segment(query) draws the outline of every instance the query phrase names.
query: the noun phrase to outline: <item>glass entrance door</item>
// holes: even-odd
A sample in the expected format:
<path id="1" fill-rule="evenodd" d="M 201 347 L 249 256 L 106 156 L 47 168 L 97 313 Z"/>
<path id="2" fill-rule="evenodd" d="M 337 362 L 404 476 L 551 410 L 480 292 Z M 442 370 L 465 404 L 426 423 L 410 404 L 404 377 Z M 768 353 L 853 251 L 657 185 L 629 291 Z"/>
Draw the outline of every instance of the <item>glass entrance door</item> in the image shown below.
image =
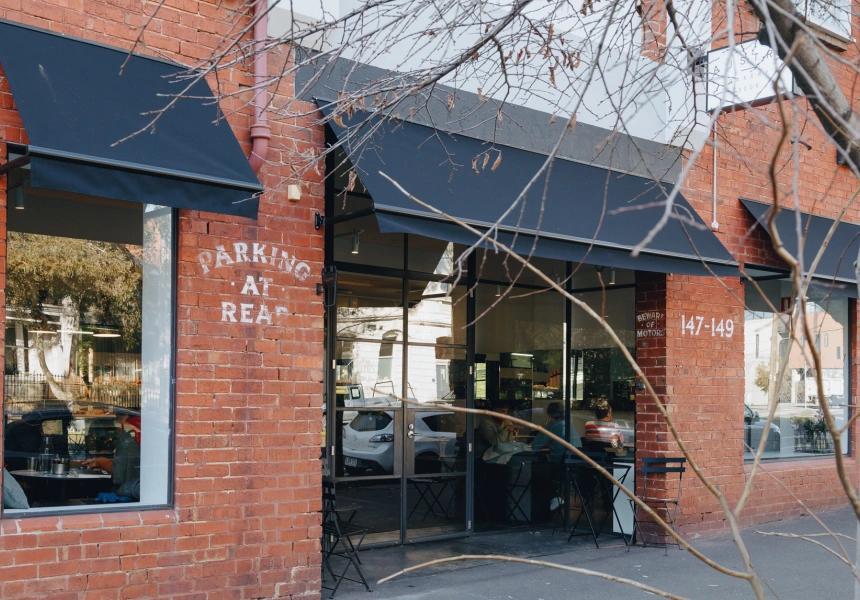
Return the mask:
<path id="1" fill-rule="evenodd" d="M 466 490 L 468 437 L 466 414 L 455 412 L 452 407 L 466 407 L 467 354 L 465 348 L 412 345 L 408 352 L 408 401 L 404 410 L 404 497 L 403 502 L 405 530 L 404 541 L 450 535 L 467 532 Z"/>
<path id="2" fill-rule="evenodd" d="M 466 465 L 465 440 L 457 425 L 457 414 L 442 407 L 430 409 L 416 409 L 411 407 L 406 409 L 405 454 L 405 485 L 406 495 L 403 503 L 406 528 L 405 535 L 406 541 L 466 532 Z"/>
<path id="3" fill-rule="evenodd" d="M 467 417 L 450 409 L 455 406 L 466 407 L 467 356 L 464 331 L 465 303 L 455 304 L 464 294 L 433 281 L 409 281 L 388 277 L 346 273 L 340 275 L 336 305 L 330 308 L 327 322 L 335 323 L 329 342 L 331 360 L 327 374 L 327 390 L 334 402 L 327 403 L 327 423 L 330 470 L 328 476 L 334 483 L 338 505 L 356 509 L 355 522 L 369 529 L 365 544 L 398 542 L 467 534 Z"/>

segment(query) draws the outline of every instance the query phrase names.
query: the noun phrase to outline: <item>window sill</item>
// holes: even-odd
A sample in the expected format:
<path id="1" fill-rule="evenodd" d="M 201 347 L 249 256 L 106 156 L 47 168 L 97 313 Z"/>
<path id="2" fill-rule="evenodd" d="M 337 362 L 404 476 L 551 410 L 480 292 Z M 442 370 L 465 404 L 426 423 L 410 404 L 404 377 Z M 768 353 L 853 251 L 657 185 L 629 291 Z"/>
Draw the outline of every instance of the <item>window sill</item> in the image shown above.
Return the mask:
<path id="1" fill-rule="evenodd" d="M 819 24 L 806 21 L 806 25 L 812 30 L 823 43 L 841 52 L 847 51 L 849 44 L 854 43 L 853 39 L 844 36 Z"/>
<path id="2" fill-rule="evenodd" d="M 766 470 L 768 465 L 776 466 L 780 470 L 787 470 L 795 468 L 804 468 L 822 460 L 835 458 L 833 454 L 824 454 L 816 456 L 787 456 L 783 458 L 763 458 L 759 465 L 765 465 Z M 744 467 L 745 473 L 749 473 L 752 469 L 753 465 L 753 459 L 744 457 Z M 844 455 L 846 465 L 852 465 L 856 464 L 854 458 L 849 455 Z M 829 465 L 835 469 L 835 461 Z"/>
<path id="3" fill-rule="evenodd" d="M 81 523 L 100 519 L 105 526 L 113 522 L 131 520 L 136 524 L 167 524 L 177 521 L 171 505 L 150 505 L 134 506 L 130 504 L 108 506 L 98 506 L 90 505 L 76 509 L 69 507 L 47 507 L 43 509 L 3 509 L 2 520 L 7 528 L 10 522 L 40 518 L 50 519 L 52 523 L 56 523 L 56 517 L 62 517 L 65 525 L 75 522 L 75 517 L 81 517 Z"/>

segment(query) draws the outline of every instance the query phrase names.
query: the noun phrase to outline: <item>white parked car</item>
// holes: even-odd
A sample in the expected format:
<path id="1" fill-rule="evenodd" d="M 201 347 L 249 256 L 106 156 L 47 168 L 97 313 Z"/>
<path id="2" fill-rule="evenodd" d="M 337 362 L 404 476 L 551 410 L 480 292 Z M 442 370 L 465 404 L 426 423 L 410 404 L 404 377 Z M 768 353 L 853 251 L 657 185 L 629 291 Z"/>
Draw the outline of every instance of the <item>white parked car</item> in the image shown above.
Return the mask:
<path id="1" fill-rule="evenodd" d="M 358 411 L 354 418 L 343 426 L 343 445 L 344 467 L 349 475 L 394 474 L 394 447 L 395 413 L 386 411 Z M 457 455 L 458 445 L 454 424 L 454 412 L 415 412 L 415 454 L 415 473 L 437 473 L 452 470 Z"/>

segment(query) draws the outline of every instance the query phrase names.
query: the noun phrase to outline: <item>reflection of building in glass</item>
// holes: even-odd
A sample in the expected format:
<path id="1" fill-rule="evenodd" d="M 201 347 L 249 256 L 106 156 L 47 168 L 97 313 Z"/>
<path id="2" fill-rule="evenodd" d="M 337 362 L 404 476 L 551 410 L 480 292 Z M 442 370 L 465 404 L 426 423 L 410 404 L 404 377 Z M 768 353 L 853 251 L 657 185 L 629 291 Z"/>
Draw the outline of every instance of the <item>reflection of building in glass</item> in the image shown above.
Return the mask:
<path id="1" fill-rule="evenodd" d="M 846 393 L 849 373 L 846 364 L 848 302 L 846 298 L 834 297 L 819 299 L 812 290 L 807 305 L 807 318 L 814 336 L 810 341 L 801 333 L 793 343 L 788 328 L 789 313 L 774 314 L 756 292 L 753 296 L 748 292 L 748 301 L 754 310 L 746 310 L 744 346 L 746 412 L 744 422 L 746 445 L 756 447 L 764 430 L 765 421 L 772 407 L 775 418 L 769 430 L 765 456 L 770 458 L 798 454 L 832 452 L 832 439 L 823 424 L 814 365 L 809 350 L 811 341 L 821 357 L 821 376 L 824 395 L 830 405 L 837 424 L 843 424 L 847 418 Z M 790 289 L 785 282 L 766 282 L 765 290 L 774 306 L 782 305 L 781 299 L 788 296 Z M 784 361 L 785 369 L 780 381 L 780 371 Z M 748 457 L 751 451 L 745 448 Z"/>
<path id="2" fill-rule="evenodd" d="M 383 397 L 400 397 L 405 391 L 402 370 L 405 335 L 408 326 L 408 376 L 405 382 L 407 397 L 423 403 L 464 396 L 463 384 L 456 385 L 455 381 L 463 381 L 465 354 L 459 347 L 465 344 L 465 303 L 462 289 L 442 281 L 410 281 L 406 290 L 408 322 L 404 323 L 403 281 L 386 278 L 344 274 L 339 281 L 337 304 L 338 355 L 336 361 L 338 385 L 361 384 L 366 398 Z M 448 275 L 452 272 L 453 244 L 447 244 L 441 257 L 437 257 L 434 275 Z"/>

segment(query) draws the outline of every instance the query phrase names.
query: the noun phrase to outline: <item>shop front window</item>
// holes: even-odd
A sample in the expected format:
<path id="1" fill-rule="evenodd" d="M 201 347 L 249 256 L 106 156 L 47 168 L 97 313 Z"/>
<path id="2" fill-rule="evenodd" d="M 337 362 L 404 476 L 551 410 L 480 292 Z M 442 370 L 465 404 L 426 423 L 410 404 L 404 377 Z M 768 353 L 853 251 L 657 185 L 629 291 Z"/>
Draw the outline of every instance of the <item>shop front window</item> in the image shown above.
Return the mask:
<path id="1" fill-rule="evenodd" d="M 782 281 L 764 281 L 759 284 L 767 299 L 749 283 L 746 288 L 745 337 L 745 354 L 744 452 L 747 459 L 752 459 L 764 435 L 769 410 L 773 410 L 774 418 L 767 430 L 764 458 L 794 458 L 834 453 L 833 440 L 824 423 L 815 368 L 811 357 L 809 340 L 797 331 L 793 344 L 789 328 L 790 312 L 774 313 L 771 307 L 788 309 L 792 295 L 791 283 Z M 847 298 L 828 295 L 821 291 L 810 289 L 807 294 L 807 315 L 813 334 L 812 341 L 821 358 L 821 377 L 824 394 L 838 427 L 843 427 L 849 417 L 849 353 L 848 318 L 849 302 Z M 843 452 L 848 453 L 847 432 L 842 435 Z"/>
<path id="2" fill-rule="evenodd" d="M 55 191 L 29 192 L 24 210 L 9 211 L 7 247 L 4 403 L 4 456 L 3 499 L 6 510 L 96 509 L 107 504 L 167 505 L 169 500 L 172 393 L 171 385 L 173 334 L 173 212 L 171 208 L 82 197 L 69 198 Z"/>
<path id="3" fill-rule="evenodd" d="M 571 345 L 571 428 L 586 445 L 620 448 L 629 453 L 635 450 L 635 372 L 621 351 L 603 327 L 582 309 L 574 306 L 573 311 Z M 635 357 L 635 325 L 634 318 L 635 292 L 632 288 L 622 289 L 609 289 L 604 293 L 600 291 L 578 293 L 577 297 L 598 313 L 602 311 L 605 319 L 631 354 Z M 587 427 L 589 422 L 600 424 L 598 428 Z M 606 424 L 597 423 L 603 419 Z"/>
<path id="4" fill-rule="evenodd" d="M 565 447 L 537 433 L 534 427 L 515 424 L 507 419 L 508 415 L 548 429 L 560 437 L 565 438 L 564 421 L 565 391 L 564 387 L 565 323 L 566 310 L 564 297 L 555 292 L 482 283 L 476 290 L 476 313 L 479 317 L 475 325 L 475 406 L 494 412 L 493 416 L 479 415 L 474 420 L 475 518 L 478 531 L 505 526 L 546 523 L 552 519 L 554 463 L 559 465 L 564 457 Z M 516 492 L 531 489 L 529 505 L 516 503 Z M 564 264 L 557 267 L 563 273 Z"/>

